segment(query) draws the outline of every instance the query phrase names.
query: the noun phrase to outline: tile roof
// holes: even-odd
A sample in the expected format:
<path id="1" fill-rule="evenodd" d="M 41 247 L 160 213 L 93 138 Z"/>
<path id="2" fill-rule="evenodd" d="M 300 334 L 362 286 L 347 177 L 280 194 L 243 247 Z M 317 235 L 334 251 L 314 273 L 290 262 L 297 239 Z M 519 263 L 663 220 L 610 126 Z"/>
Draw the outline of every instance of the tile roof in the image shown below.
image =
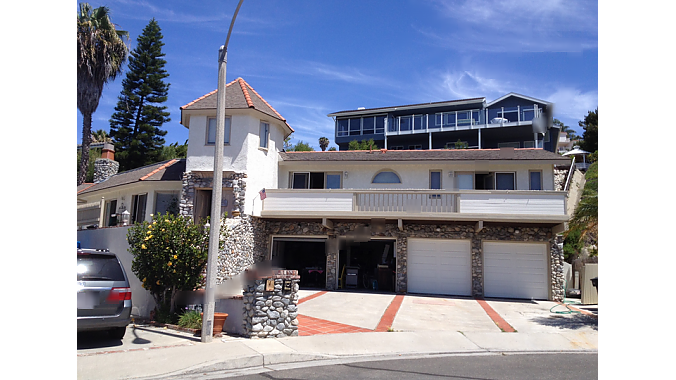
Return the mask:
<path id="1" fill-rule="evenodd" d="M 264 99 L 243 79 L 240 77 L 226 85 L 226 109 L 243 109 L 252 108 L 284 122 L 287 127 L 293 132 L 294 130 L 282 116 Z M 218 90 L 215 90 L 198 98 L 185 105 L 180 107 L 181 111 L 186 110 L 192 110 L 217 109 L 217 96 Z M 233 86 L 236 82 L 239 86 Z"/>
<path id="2" fill-rule="evenodd" d="M 103 181 L 93 184 L 87 184 L 91 186 L 78 186 L 77 194 L 81 195 L 96 191 L 123 185 L 145 181 L 182 181 L 183 174 L 185 170 L 186 159 L 174 159 L 145 166 L 116 174 Z"/>
<path id="3" fill-rule="evenodd" d="M 309 161 L 422 161 L 461 161 L 484 160 L 553 160 L 558 161 L 562 164 L 570 162 L 569 158 L 563 157 L 555 153 L 541 149 L 532 148 L 512 149 L 478 149 L 400 150 L 348 151 L 280 152 L 280 158 L 286 162 Z"/>

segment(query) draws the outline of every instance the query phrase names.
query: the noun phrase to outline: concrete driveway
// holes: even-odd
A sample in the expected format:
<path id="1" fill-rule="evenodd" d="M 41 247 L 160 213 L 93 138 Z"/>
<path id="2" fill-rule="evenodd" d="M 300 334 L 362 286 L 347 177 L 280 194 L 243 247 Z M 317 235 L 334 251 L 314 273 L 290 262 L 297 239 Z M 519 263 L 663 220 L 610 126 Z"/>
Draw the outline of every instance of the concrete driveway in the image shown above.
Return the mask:
<path id="1" fill-rule="evenodd" d="M 331 321 L 343 325 L 336 333 L 346 332 L 345 325 L 359 327 L 353 332 L 360 332 L 364 329 L 375 331 L 386 322 L 389 330 L 402 331 L 441 331 L 487 333 L 501 332 L 544 333 L 569 333 L 586 335 L 595 337 L 598 329 L 597 317 L 575 312 L 558 302 L 523 300 L 493 299 L 482 301 L 473 298 L 407 294 L 399 297 L 399 303 L 395 302 L 396 295 L 392 293 L 372 293 L 360 291 L 310 291 L 300 290 L 299 315 L 313 317 L 303 322 Z"/>

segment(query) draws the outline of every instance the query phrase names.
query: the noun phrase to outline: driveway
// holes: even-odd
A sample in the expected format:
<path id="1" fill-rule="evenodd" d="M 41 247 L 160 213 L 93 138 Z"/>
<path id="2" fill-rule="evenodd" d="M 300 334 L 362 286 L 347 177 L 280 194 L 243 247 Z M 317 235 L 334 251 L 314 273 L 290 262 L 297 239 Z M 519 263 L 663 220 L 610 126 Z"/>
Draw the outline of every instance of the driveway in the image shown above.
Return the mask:
<path id="1" fill-rule="evenodd" d="M 474 298 L 407 294 L 398 296 L 392 293 L 372 293 L 360 291 L 307 291 L 301 290 L 298 310 L 300 323 L 299 335 L 373 331 L 447 331 L 467 333 L 545 333 L 568 334 L 578 336 L 581 341 L 596 340 L 598 325 L 597 317 L 574 311 L 557 302 L 549 301 L 494 299 L 478 300 Z M 321 329 L 313 329 L 321 323 Z M 329 327 L 333 322 L 334 328 Z"/>

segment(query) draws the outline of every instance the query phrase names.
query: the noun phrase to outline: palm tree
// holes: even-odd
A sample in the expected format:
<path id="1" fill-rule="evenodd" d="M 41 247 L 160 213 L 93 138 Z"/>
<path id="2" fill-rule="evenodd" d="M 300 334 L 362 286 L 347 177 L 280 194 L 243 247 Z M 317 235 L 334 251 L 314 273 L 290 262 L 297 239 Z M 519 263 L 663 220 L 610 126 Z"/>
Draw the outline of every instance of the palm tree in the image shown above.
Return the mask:
<path id="1" fill-rule="evenodd" d="M 112 142 L 112 139 L 105 130 L 101 129 L 92 132 L 91 137 L 91 142 L 94 143 L 104 143 L 108 142 L 108 143 Z"/>
<path id="2" fill-rule="evenodd" d="M 104 85 L 122 72 L 122 66 L 128 55 L 128 48 L 122 38 L 123 36 L 130 37 L 128 32 L 116 29 L 109 16 L 109 9 L 104 6 L 94 9 L 87 3 L 81 3 L 77 17 L 77 107 L 83 117 L 82 142 L 82 150 L 77 181 L 78 185 L 84 183 L 88 165 L 91 140 L 91 131 L 92 115 L 97 109 Z"/>
<path id="3" fill-rule="evenodd" d="M 329 139 L 326 137 L 320 137 L 319 140 L 319 144 L 322 151 L 325 151 L 329 144 Z"/>

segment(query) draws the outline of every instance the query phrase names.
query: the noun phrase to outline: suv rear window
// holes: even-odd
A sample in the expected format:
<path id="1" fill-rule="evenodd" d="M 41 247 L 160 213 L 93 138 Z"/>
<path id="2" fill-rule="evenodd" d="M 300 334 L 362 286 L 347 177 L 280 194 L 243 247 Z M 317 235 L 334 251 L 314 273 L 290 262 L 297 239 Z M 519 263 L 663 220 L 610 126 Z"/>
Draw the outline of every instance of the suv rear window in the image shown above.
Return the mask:
<path id="1" fill-rule="evenodd" d="M 123 270 L 115 256 L 105 255 L 90 254 L 88 255 L 78 255 L 77 260 L 77 281 L 85 281 L 89 280 L 94 281 L 98 280 L 103 281 L 125 281 Z"/>

